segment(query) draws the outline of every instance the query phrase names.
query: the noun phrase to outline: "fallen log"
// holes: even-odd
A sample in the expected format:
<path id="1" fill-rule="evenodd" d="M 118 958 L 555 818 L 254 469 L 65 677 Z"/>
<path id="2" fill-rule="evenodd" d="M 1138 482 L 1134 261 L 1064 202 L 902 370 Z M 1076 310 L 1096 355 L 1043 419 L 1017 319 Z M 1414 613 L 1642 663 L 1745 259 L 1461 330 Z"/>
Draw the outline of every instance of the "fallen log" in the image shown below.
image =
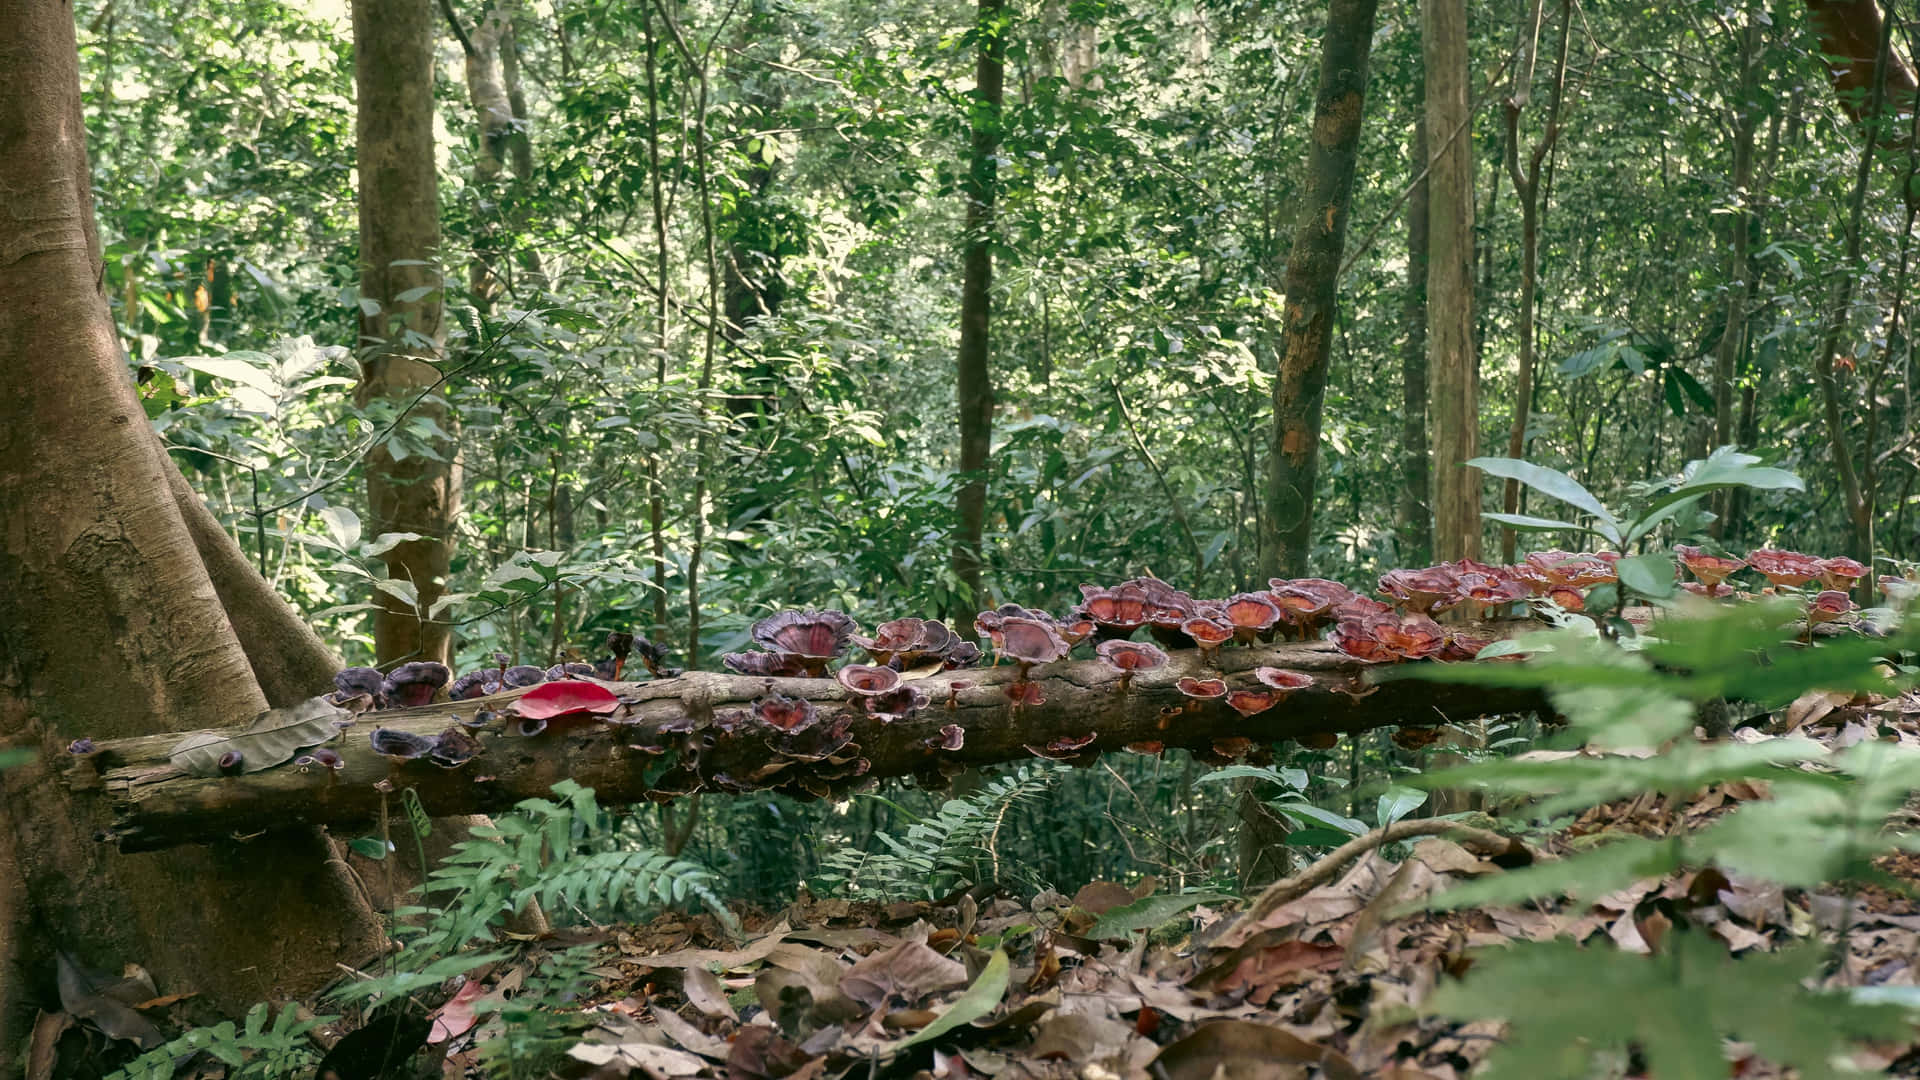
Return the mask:
<path id="1" fill-rule="evenodd" d="M 1197 651 L 1174 652 L 1164 667 L 1134 675 L 1128 685 L 1101 661 L 1066 661 L 1034 669 L 1028 679 L 1044 700 L 1014 706 L 1007 690 L 1019 678 L 1012 667 L 944 671 L 912 682 L 929 700 L 906 718 L 887 723 L 861 712 L 858 698 L 832 679 L 772 679 L 697 671 L 651 682 L 603 684 L 623 698 L 614 720 L 555 725 L 534 736 L 515 735 L 511 704 L 524 690 L 476 700 L 366 713 L 331 746 L 343 760 L 339 769 L 291 763 L 235 776 L 197 777 L 171 765 L 168 755 L 188 732 L 107 741 L 71 762 L 70 786 L 98 795 L 106 823 L 98 835 L 128 853 L 260 834 L 297 823 L 354 827 L 395 809 L 395 793 L 411 787 L 432 816 L 494 812 L 547 793 L 564 777 L 593 788 L 603 805 L 666 800 L 698 790 L 737 792 L 774 788 L 803 796 L 838 796 L 879 778 L 917 776 L 934 782 L 961 769 L 1038 756 L 1079 761 L 1107 751 L 1183 748 L 1220 758 L 1259 757 L 1265 744 L 1296 737 L 1358 732 L 1386 726 L 1424 726 L 1546 707 L 1539 692 L 1396 680 L 1373 685 L 1364 678 L 1367 665 L 1317 641 L 1227 650 L 1206 664 Z M 460 767 L 442 768 L 425 759 L 398 761 L 373 751 L 368 735 L 377 726 L 431 737 L 484 711 L 501 718 L 475 731 L 480 753 Z M 1251 669 L 1265 665 L 1307 675 L 1313 682 L 1264 712 L 1243 717 L 1220 700 L 1191 699 L 1176 686 L 1182 677 L 1223 678 L 1235 689 L 1258 689 Z M 806 700 L 819 720 L 796 734 L 783 733 L 752 714 L 753 703 L 771 694 Z"/>

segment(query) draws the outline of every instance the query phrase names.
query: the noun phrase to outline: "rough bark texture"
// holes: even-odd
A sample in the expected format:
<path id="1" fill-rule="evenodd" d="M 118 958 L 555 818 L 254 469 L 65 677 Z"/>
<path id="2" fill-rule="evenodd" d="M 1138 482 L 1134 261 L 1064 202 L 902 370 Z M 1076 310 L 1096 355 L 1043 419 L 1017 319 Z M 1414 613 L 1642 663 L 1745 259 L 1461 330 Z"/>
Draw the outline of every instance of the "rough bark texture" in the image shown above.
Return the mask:
<path id="1" fill-rule="evenodd" d="M 354 5 L 362 317 L 359 324 L 363 354 L 358 403 L 431 421 L 450 435 L 454 420 L 439 397 L 422 394 L 437 383 L 443 334 L 438 212 L 433 133 L 433 49 L 435 17 L 430 0 L 393 0 L 377 4 L 364 0 Z M 399 544 L 383 556 L 390 578 L 413 583 L 418 607 L 384 591 L 376 592 L 375 647 L 381 663 L 406 658 L 449 660 L 450 629 L 425 617 L 444 589 L 461 486 L 450 439 L 420 437 L 404 430 L 374 447 L 365 461 L 369 506 L 368 537 L 397 532 L 419 533 L 425 539 Z"/>
<path id="2" fill-rule="evenodd" d="M 39 762 L 0 772 L 0 914 L 0 1074 L 9 1074 L 33 1006 L 55 1007 L 53 950 L 65 948 L 86 964 L 111 971 L 130 961 L 147 965 L 165 992 L 198 990 L 211 1008 L 237 1010 L 259 999 L 307 993 L 332 977 L 335 959 L 367 955 L 378 930 L 343 885 L 314 832 L 297 832 L 275 848 L 236 860 L 227 848 L 117 859 L 93 839 L 87 816 L 45 765 L 74 737 L 136 736 L 177 717 L 185 725 L 223 724 L 267 705 L 174 494 L 172 472 L 132 390 L 103 294 L 82 126 L 72 10 L 35 0 L 0 2 L 0 232 L 0 463 L 0 581 L 0 745 L 39 747 L 50 753 Z"/>
<path id="3" fill-rule="evenodd" d="M 1333 339 L 1337 287 L 1347 226 L 1358 142 L 1363 119 L 1369 55 L 1378 0 L 1333 0 L 1324 37 L 1303 204 L 1286 270 L 1283 348 L 1273 392 L 1274 419 L 1263 525 L 1266 535 L 1262 545 L 1262 577 L 1300 577 L 1308 574 L 1313 535 L 1312 525 L 1323 403 Z"/>
<path id="4" fill-rule="evenodd" d="M 968 178 L 964 186 L 966 206 L 957 385 L 960 487 L 956 497 L 957 524 L 951 566 L 964 592 L 960 606 L 988 607 L 982 584 L 983 548 L 987 494 L 987 473 L 994 402 L 990 360 L 990 322 L 993 227 L 997 166 L 994 158 L 1001 134 L 1006 20 L 1005 0 L 979 0 L 976 20 L 977 48 L 976 86 L 971 105 L 971 146 Z"/>
<path id="5" fill-rule="evenodd" d="M 1818 36 L 1820 51 L 1829 57 L 1829 78 L 1840 104 L 1855 121 L 1877 113 L 1879 106 L 1873 103 L 1874 87 L 1881 67 L 1879 45 L 1886 28 L 1877 0 L 1806 0 L 1810 20 Z M 1915 100 L 1916 82 L 1915 72 L 1896 51 L 1886 53 L 1884 92 L 1881 100 L 1906 109 Z"/>
<path id="6" fill-rule="evenodd" d="M 1536 357 L 1539 231 L 1545 210 L 1541 203 L 1541 170 L 1560 133 L 1560 111 L 1563 99 L 1572 16 L 1570 1 L 1561 4 L 1559 47 L 1544 132 L 1530 151 L 1524 172 L 1519 159 L 1519 122 L 1529 92 L 1518 84 L 1506 107 L 1507 138 L 1506 165 L 1522 209 L 1522 249 L 1518 368 L 1507 457 L 1525 458 L 1530 424 Z M 1510 515 L 1519 512 L 1520 486 L 1517 480 L 1507 479 L 1503 489 L 1503 510 Z M 1512 563 L 1516 552 L 1516 529 L 1502 528 L 1502 561 Z M 1539 30 L 1541 6 L 1536 2 L 1527 56 L 1532 57 Z M 1524 65 L 1530 80 L 1532 62 Z"/>
<path id="7" fill-rule="evenodd" d="M 468 34 L 450 7 L 447 14 L 461 40 L 469 102 L 474 111 L 478 137 L 470 188 L 483 204 L 473 209 L 476 225 L 473 255 L 468 268 L 468 291 L 483 312 L 506 290 L 500 273 L 513 228 L 506 206 L 510 197 L 502 189 L 510 152 L 524 120 L 517 116 L 508 91 L 504 55 L 511 42 L 511 14 L 505 2 L 490 3 L 482 20 Z"/>
<path id="8" fill-rule="evenodd" d="M 1061 738 L 1094 737 L 1092 743 L 1063 753 L 1110 751 L 1146 741 L 1211 752 L 1219 740 L 1243 737 L 1259 743 L 1306 734 L 1361 731 L 1385 725 L 1463 722 L 1483 713 L 1533 710 L 1544 705 L 1535 693 L 1400 680 L 1367 687 L 1364 665 L 1319 642 L 1227 650 L 1212 670 L 1191 650 L 1174 654 L 1166 667 L 1136 676 L 1123 692 L 1116 673 L 1099 661 L 1067 661 L 1032 671 L 1047 700 L 1014 711 L 1004 690 L 1017 676 L 1012 668 L 959 671 L 919 681 L 930 703 L 906 720 L 882 725 L 847 706 L 847 693 L 832 679 L 775 680 L 697 672 L 658 682 L 618 685 L 636 700 L 627 724 L 560 727 L 530 738 L 483 731 L 483 754 L 460 769 L 442 769 L 424 761 L 392 762 L 371 752 L 366 733 L 378 725 L 432 735 L 483 707 L 498 710 L 516 695 L 363 716 L 338 747 L 347 761 L 338 774 L 286 765 L 242 776 L 199 779 L 181 776 L 166 763 L 177 734 L 103 744 L 99 754 L 72 762 L 68 777 L 77 788 L 100 793 L 113 817 L 112 831 L 123 850 L 136 851 L 214 837 L 257 834 L 265 823 L 343 823 L 370 820 L 380 808 L 379 780 L 417 789 L 430 813 L 443 814 L 496 810 L 528 797 L 545 796 L 552 782 L 569 777 L 594 788 L 607 804 L 692 792 L 784 785 L 798 793 L 826 794 L 879 777 L 925 775 L 1023 758 Z M 749 721 L 726 733 L 715 722 L 769 692 L 813 700 L 823 727 L 844 714 L 855 716 L 850 732 L 855 747 L 838 756 L 867 762 L 863 773 L 844 763 L 797 761 L 763 774 L 783 760 L 778 733 Z M 1191 703 L 1174 686 L 1180 677 L 1221 671 L 1236 688 L 1255 687 L 1251 669 L 1264 664 L 1312 674 L 1316 684 L 1263 713 L 1245 719 L 1219 702 Z M 952 752 L 926 746 L 949 723 L 964 729 L 964 745 Z"/>
<path id="9" fill-rule="evenodd" d="M 1399 565 L 1416 567 L 1430 564 L 1432 551 L 1431 461 L 1428 441 L 1427 308 L 1426 296 L 1429 243 L 1429 183 L 1427 178 L 1428 140 L 1424 115 L 1419 115 L 1415 124 L 1412 163 L 1415 180 L 1407 204 L 1407 279 L 1401 308 L 1405 335 L 1402 351 L 1402 484 L 1398 514 L 1399 536 Z"/>
<path id="10" fill-rule="evenodd" d="M 1478 360 L 1474 344 L 1472 257 L 1474 215 L 1470 118 L 1468 109 L 1466 12 L 1464 0 L 1422 0 L 1427 129 L 1435 153 L 1429 176 L 1431 205 L 1428 277 L 1428 366 L 1433 475 L 1434 556 L 1442 560 L 1481 557 L 1481 473 L 1461 465 L 1478 454 Z"/>
<path id="11" fill-rule="evenodd" d="M 246 559 L 244 552 L 178 471 L 169 468 L 167 481 L 194 545 L 246 655 L 251 671 L 269 706 L 280 708 L 330 690 L 333 675 L 345 665 Z"/>

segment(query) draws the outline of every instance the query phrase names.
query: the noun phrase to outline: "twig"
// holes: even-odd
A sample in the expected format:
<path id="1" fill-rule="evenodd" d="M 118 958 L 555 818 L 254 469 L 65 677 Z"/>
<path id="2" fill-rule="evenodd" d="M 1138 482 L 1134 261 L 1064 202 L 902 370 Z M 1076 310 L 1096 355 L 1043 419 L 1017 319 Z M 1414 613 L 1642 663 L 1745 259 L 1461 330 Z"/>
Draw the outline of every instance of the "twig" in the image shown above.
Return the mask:
<path id="1" fill-rule="evenodd" d="M 1329 853 L 1301 872 L 1273 883 L 1261 892 L 1248 909 L 1224 935 L 1230 938 L 1253 929 L 1258 922 L 1283 905 L 1302 896 L 1333 878 L 1349 863 L 1365 853 L 1383 845 L 1414 837 L 1452 835 L 1469 847 L 1480 849 L 1489 854 L 1519 856 L 1531 861 L 1535 855 L 1521 840 L 1440 818 L 1398 822 L 1357 837 Z"/>
<path id="2" fill-rule="evenodd" d="M 1182 503 L 1172 488 L 1164 472 L 1146 445 L 1124 400 L 1119 383 L 1116 379 L 1109 385 L 1122 418 L 1141 457 L 1155 477 L 1169 504 L 1176 521 L 1190 544 L 1195 562 L 1195 582 L 1199 581 L 1204 574 L 1204 553 L 1190 524 Z"/>

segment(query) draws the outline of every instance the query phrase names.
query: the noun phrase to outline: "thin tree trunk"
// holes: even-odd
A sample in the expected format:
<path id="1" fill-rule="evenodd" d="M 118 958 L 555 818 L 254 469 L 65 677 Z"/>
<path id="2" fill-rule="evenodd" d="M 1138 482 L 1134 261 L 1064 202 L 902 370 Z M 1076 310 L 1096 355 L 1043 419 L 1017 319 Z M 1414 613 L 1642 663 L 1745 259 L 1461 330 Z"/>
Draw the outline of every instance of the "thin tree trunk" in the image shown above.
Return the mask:
<path id="1" fill-rule="evenodd" d="M 1302 207 L 1286 272 L 1283 347 L 1273 393 L 1274 429 L 1267 481 L 1262 577 L 1300 577 L 1308 573 L 1323 402 L 1332 348 L 1339 273 L 1350 206 L 1358 143 L 1363 119 L 1369 55 L 1378 0 L 1336 0 L 1330 5 L 1322 55 Z"/>
<path id="2" fill-rule="evenodd" d="M 669 253 L 659 139 L 659 84 L 657 68 L 658 43 L 653 28 L 653 12 L 650 4 L 642 11 L 645 36 L 648 127 L 647 148 L 649 161 L 651 206 L 655 244 L 654 346 L 656 391 L 664 400 L 669 342 L 669 308 L 668 287 Z M 654 430 L 655 442 L 646 459 L 649 499 L 648 512 L 653 568 L 654 637 L 664 637 L 669 619 L 666 587 L 665 498 L 659 461 L 667 439 L 663 430 Z"/>
<path id="3" fill-rule="evenodd" d="M 1816 373 L 1821 392 L 1824 418 L 1851 532 L 1851 556 L 1869 566 L 1873 565 L 1873 534 L 1874 492 L 1863 483 L 1853 458 L 1834 360 L 1846 334 L 1854 292 L 1855 270 L 1861 260 L 1864 206 L 1880 124 L 1868 123 L 1865 130 L 1846 227 L 1846 253 L 1843 268 L 1837 279 L 1815 360 Z M 1891 67 L 1886 61 L 1891 48 L 1892 22 L 1882 23 L 1878 54 L 1880 59 L 1873 70 L 1884 73 Z M 1867 115 L 1879 116 L 1884 98 L 1884 79 L 1874 82 Z M 1864 453 L 1869 460 L 1874 448 L 1867 446 Z M 1862 587 L 1871 590 L 1871 574 Z"/>
<path id="4" fill-rule="evenodd" d="M 1000 139 L 1007 21 L 1005 0 L 978 0 L 975 28 L 977 55 L 976 84 L 970 108 L 971 143 L 968 175 L 964 188 L 966 206 L 957 385 L 960 485 L 956 499 L 957 526 L 951 565 L 962 592 L 961 605 L 986 606 L 982 577 L 990 441 L 994 406 L 989 337 L 992 276 L 992 248 L 997 169 L 995 155 Z"/>
<path id="5" fill-rule="evenodd" d="M 433 11 L 429 0 L 360 1 L 353 6 L 358 130 L 362 378 L 356 397 L 362 408 L 411 409 L 412 416 L 434 422 L 449 438 L 420 439 L 400 433 L 373 448 L 365 462 L 369 501 L 369 536 L 409 531 L 425 538 L 399 544 L 383 555 L 390 579 L 411 583 L 415 602 L 378 590 L 374 632 L 377 658 L 383 663 L 404 658 L 450 660 L 450 626 L 427 618 L 434 602 L 444 593 L 460 493 L 451 413 L 432 388 L 439 380 L 443 330 L 438 211 L 433 132 Z"/>
<path id="6" fill-rule="evenodd" d="M 1428 403 L 1427 364 L 1427 286 L 1429 239 L 1429 190 L 1427 177 L 1428 141 L 1422 94 L 1417 94 L 1412 166 L 1416 179 L 1407 204 L 1407 277 L 1402 306 L 1405 337 L 1402 349 L 1402 484 L 1399 508 L 1400 566 L 1416 567 L 1429 564 L 1432 552 L 1432 516 L 1427 418 Z"/>
<path id="7" fill-rule="evenodd" d="M 1518 83 L 1506 109 L 1507 137 L 1506 164 L 1522 209 L 1522 250 L 1518 369 L 1507 457 L 1525 458 L 1531 414 L 1536 348 L 1539 231 L 1544 211 L 1540 195 L 1542 166 L 1558 140 L 1570 36 L 1571 3 L 1563 0 L 1561 7 L 1561 34 L 1545 130 L 1533 147 L 1524 173 L 1518 159 L 1519 122 L 1528 94 Z M 1539 29 L 1541 4 L 1536 0 L 1531 30 L 1533 40 L 1526 45 L 1526 78 L 1531 79 L 1533 53 Z M 1519 483 L 1509 478 L 1504 485 L 1503 508 L 1509 515 L 1519 511 Z M 1502 561 L 1512 563 L 1516 555 L 1516 530 L 1502 528 Z"/>
<path id="8" fill-rule="evenodd" d="M 1738 360 L 1745 346 L 1747 315 L 1753 285 L 1750 269 L 1750 218 L 1754 197 L 1754 153 L 1758 111 L 1762 107 L 1757 98 L 1762 23 L 1751 10 L 1738 49 L 1740 72 L 1733 118 L 1733 148 L 1731 237 L 1726 321 L 1715 355 L 1714 383 L 1715 419 L 1714 445 L 1727 446 L 1736 442 L 1735 405 Z M 1717 540 L 1737 536 L 1738 528 L 1733 516 L 1737 503 L 1732 490 L 1715 495 L 1716 518 L 1712 525 L 1712 534 Z"/>
<path id="9" fill-rule="evenodd" d="M 1428 373 L 1434 473 L 1433 490 L 1435 556 L 1441 559 L 1479 558 L 1481 551 L 1481 474 L 1461 464 L 1478 454 L 1478 363 L 1474 345 L 1473 220 L 1471 133 L 1468 129 L 1467 42 L 1465 0 L 1422 0 L 1427 125 L 1431 140 L 1441 141 L 1429 175 L 1431 198 L 1428 280 Z"/>
<path id="10" fill-rule="evenodd" d="M 337 958 L 364 959 L 379 942 L 378 926 L 342 880 L 315 832 L 295 830 L 255 845 L 225 844 L 146 858 L 122 858 L 94 838 L 98 823 L 53 772 L 70 739 L 147 734 L 172 721 L 194 728 L 239 722 L 268 704 L 175 495 L 174 475 L 131 387 L 101 284 L 103 270 L 92 208 L 71 8 L 30 0 L 0 2 L 0 189 L 12 193 L 0 222 L 0 478 L 0 505 L 10 508 L 0 550 L 0 746 L 39 749 L 38 758 L 0 776 L 0 1075 L 19 1075 L 17 1056 L 35 1008 L 57 1009 L 53 952 L 64 950 L 97 969 L 143 963 L 164 992 L 199 991 L 212 1007 L 237 1010 L 257 999 L 301 995 L 331 978 Z"/>

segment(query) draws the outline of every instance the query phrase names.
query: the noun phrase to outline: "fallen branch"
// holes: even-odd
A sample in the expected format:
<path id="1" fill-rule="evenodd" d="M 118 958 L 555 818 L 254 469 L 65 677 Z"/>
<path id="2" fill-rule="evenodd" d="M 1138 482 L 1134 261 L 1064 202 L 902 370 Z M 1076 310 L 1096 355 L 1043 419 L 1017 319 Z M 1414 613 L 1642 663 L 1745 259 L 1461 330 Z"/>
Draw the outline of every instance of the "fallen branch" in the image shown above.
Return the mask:
<path id="1" fill-rule="evenodd" d="M 99 793 L 105 825 L 100 834 L 128 853 L 225 838 L 249 838 L 291 824 L 357 825 L 375 819 L 390 793 L 412 788 L 432 816 L 495 812 L 525 798 L 546 796 L 554 782 L 567 777 L 594 789 L 604 805 L 667 800 L 704 790 L 734 793 L 773 787 L 803 796 L 837 796 L 877 778 L 911 776 L 934 782 L 961 769 L 1038 756 L 1087 761 L 1099 752 L 1183 747 L 1221 760 L 1260 753 L 1265 744 L 1294 737 L 1361 731 L 1392 725 L 1423 726 L 1545 707 L 1538 692 L 1403 681 L 1367 685 L 1364 665 L 1320 642 L 1227 649 L 1210 668 L 1194 651 L 1175 652 L 1166 667 L 1136 675 L 1124 690 L 1115 671 L 1098 661 L 1061 662 L 1032 671 L 1045 701 L 1014 708 L 1005 691 L 1016 675 L 1007 667 L 946 672 L 915 681 L 929 703 L 904 720 L 885 724 L 861 713 L 847 691 L 832 679 L 773 679 L 701 672 L 653 682 L 608 684 L 627 699 L 614 723 L 563 724 L 531 738 L 510 734 L 504 721 L 477 732 L 482 752 L 460 768 L 445 769 L 422 760 L 396 761 L 372 752 L 366 733 L 378 726 L 431 736 L 484 710 L 505 711 L 518 692 L 472 701 L 366 714 L 333 746 L 345 760 L 340 770 L 289 764 L 241 775 L 195 778 L 170 765 L 168 754 L 185 732 L 109 741 L 68 769 L 71 787 Z M 1220 702 L 1188 700 L 1174 685 L 1183 676 L 1223 676 L 1236 688 L 1254 688 L 1251 669 L 1265 664 L 1307 674 L 1314 683 L 1267 711 L 1244 718 Z M 768 692 L 810 700 L 822 718 L 809 732 L 790 738 L 743 714 Z M 844 721 L 846 744 L 821 755 L 821 733 Z M 957 725 L 964 741 L 957 749 L 941 749 L 947 725 Z"/>
<path id="2" fill-rule="evenodd" d="M 1443 819 L 1418 819 L 1398 822 L 1373 830 L 1338 847 L 1302 871 L 1268 885 L 1234 924 L 1219 936 L 1220 941 L 1242 941 L 1261 921 L 1282 906 L 1305 895 L 1335 878 L 1349 863 L 1375 848 L 1414 837 L 1446 836 L 1486 857 L 1511 859 L 1521 863 L 1531 863 L 1535 855 L 1522 841 L 1499 833 Z"/>

